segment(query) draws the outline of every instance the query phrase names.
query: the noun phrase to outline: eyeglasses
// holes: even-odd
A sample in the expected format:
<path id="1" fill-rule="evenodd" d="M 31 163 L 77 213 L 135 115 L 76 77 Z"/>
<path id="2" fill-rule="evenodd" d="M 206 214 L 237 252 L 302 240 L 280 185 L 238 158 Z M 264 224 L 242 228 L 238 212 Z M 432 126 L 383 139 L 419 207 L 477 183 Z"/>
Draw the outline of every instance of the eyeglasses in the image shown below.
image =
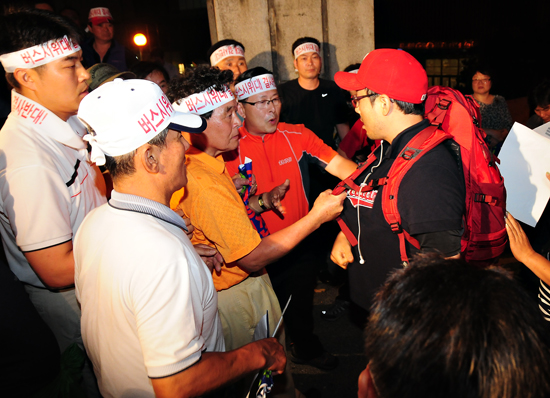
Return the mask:
<path id="1" fill-rule="evenodd" d="M 253 102 L 240 101 L 243 103 L 255 106 L 257 109 L 262 110 L 266 109 L 271 103 L 275 106 L 278 106 L 280 103 L 280 99 L 281 98 L 277 97 L 270 100 L 265 100 Z"/>
<path id="2" fill-rule="evenodd" d="M 487 84 L 491 79 L 490 78 L 488 79 L 472 79 L 472 82 L 479 82 L 483 84 Z"/>
<path id="3" fill-rule="evenodd" d="M 351 100 L 353 106 L 355 109 L 358 105 L 360 100 L 366 98 L 368 98 L 372 96 L 377 95 L 377 93 L 373 93 L 365 95 L 361 96 L 353 96 Z"/>

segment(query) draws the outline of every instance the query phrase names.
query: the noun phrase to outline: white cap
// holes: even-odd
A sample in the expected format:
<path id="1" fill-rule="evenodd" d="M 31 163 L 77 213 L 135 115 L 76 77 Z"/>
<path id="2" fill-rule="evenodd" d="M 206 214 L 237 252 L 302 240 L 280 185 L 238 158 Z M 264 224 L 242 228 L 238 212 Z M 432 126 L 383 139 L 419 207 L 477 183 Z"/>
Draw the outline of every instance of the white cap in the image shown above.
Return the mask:
<path id="1" fill-rule="evenodd" d="M 85 97 L 81 102 L 77 116 L 94 130 L 82 138 L 89 141 L 92 147 L 91 160 L 98 165 L 105 164 L 105 154 L 111 156 L 119 156 L 129 153 L 150 141 L 166 128 L 193 133 L 201 133 L 207 126 L 206 120 L 199 116 L 190 114 L 185 114 L 175 111 L 171 104 L 158 85 L 150 81 L 138 79 L 125 80 L 115 79 L 114 81 L 104 84 Z"/>

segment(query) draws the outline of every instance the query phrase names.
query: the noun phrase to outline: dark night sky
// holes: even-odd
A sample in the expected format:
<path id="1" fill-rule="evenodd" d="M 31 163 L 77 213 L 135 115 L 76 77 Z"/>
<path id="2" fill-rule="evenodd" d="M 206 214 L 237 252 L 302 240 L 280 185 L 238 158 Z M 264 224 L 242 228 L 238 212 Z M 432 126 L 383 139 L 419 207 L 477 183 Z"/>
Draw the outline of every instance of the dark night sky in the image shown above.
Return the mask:
<path id="1" fill-rule="evenodd" d="M 494 0 L 431 1 L 425 0 L 374 0 L 375 18 L 375 47 L 396 47 L 403 42 L 425 42 L 474 40 L 475 46 L 467 56 L 474 56 L 485 62 L 490 62 L 500 78 L 502 93 L 508 97 L 524 96 L 543 76 L 549 75 L 548 58 L 550 6 L 550 0 L 523 0 L 512 3 Z M 210 44 L 207 13 L 204 0 L 82 0 L 77 2 L 69 0 L 55 0 L 51 2 L 58 12 L 64 7 L 72 7 L 79 13 L 82 20 L 86 21 L 88 11 L 91 7 L 102 6 L 109 7 L 115 19 L 116 38 L 131 48 L 137 50 L 130 40 L 134 33 L 141 31 L 149 34 L 151 46 L 161 46 L 167 53 L 169 59 L 187 63 L 205 60 L 205 54 Z M 429 54 L 411 51 L 417 57 L 449 56 L 445 52 L 434 50 Z"/>

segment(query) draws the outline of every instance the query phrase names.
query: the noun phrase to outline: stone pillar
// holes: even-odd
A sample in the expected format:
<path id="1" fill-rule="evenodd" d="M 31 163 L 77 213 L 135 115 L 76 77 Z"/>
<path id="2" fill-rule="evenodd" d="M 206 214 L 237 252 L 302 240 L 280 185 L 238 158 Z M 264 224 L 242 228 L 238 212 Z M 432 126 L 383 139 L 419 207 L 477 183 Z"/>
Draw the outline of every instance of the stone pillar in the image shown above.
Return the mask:
<path id="1" fill-rule="evenodd" d="M 335 73 L 353 63 L 360 63 L 366 53 L 374 49 L 374 17 L 373 0 L 238 0 L 207 0 L 211 38 L 213 43 L 223 39 L 233 39 L 243 43 L 246 48 L 246 56 L 249 67 L 262 66 L 273 71 L 277 81 L 282 82 L 296 78 L 293 64 L 292 43 L 300 37 L 309 36 L 317 38 L 322 44 L 323 69 L 320 76 L 331 80 Z"/>

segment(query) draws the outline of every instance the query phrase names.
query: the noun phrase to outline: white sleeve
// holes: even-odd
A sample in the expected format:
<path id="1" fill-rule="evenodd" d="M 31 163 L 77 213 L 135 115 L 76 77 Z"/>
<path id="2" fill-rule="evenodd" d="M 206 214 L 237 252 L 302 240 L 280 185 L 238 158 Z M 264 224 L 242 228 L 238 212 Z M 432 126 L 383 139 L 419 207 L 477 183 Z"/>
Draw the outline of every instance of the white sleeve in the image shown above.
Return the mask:
<path id="1" fill-rule="evenodd" d="M 42 166 L 31 166 L 20 168 L 7 174 L 4 182 L 0 188 L 4 206 L 4 211 L 9 220 L 18 245 L 22 251 L 32 251 L 54 246 L 72 239 L 71 215 L 70 214 L 71 198 L 65 183 L 59 174 Z"/>

